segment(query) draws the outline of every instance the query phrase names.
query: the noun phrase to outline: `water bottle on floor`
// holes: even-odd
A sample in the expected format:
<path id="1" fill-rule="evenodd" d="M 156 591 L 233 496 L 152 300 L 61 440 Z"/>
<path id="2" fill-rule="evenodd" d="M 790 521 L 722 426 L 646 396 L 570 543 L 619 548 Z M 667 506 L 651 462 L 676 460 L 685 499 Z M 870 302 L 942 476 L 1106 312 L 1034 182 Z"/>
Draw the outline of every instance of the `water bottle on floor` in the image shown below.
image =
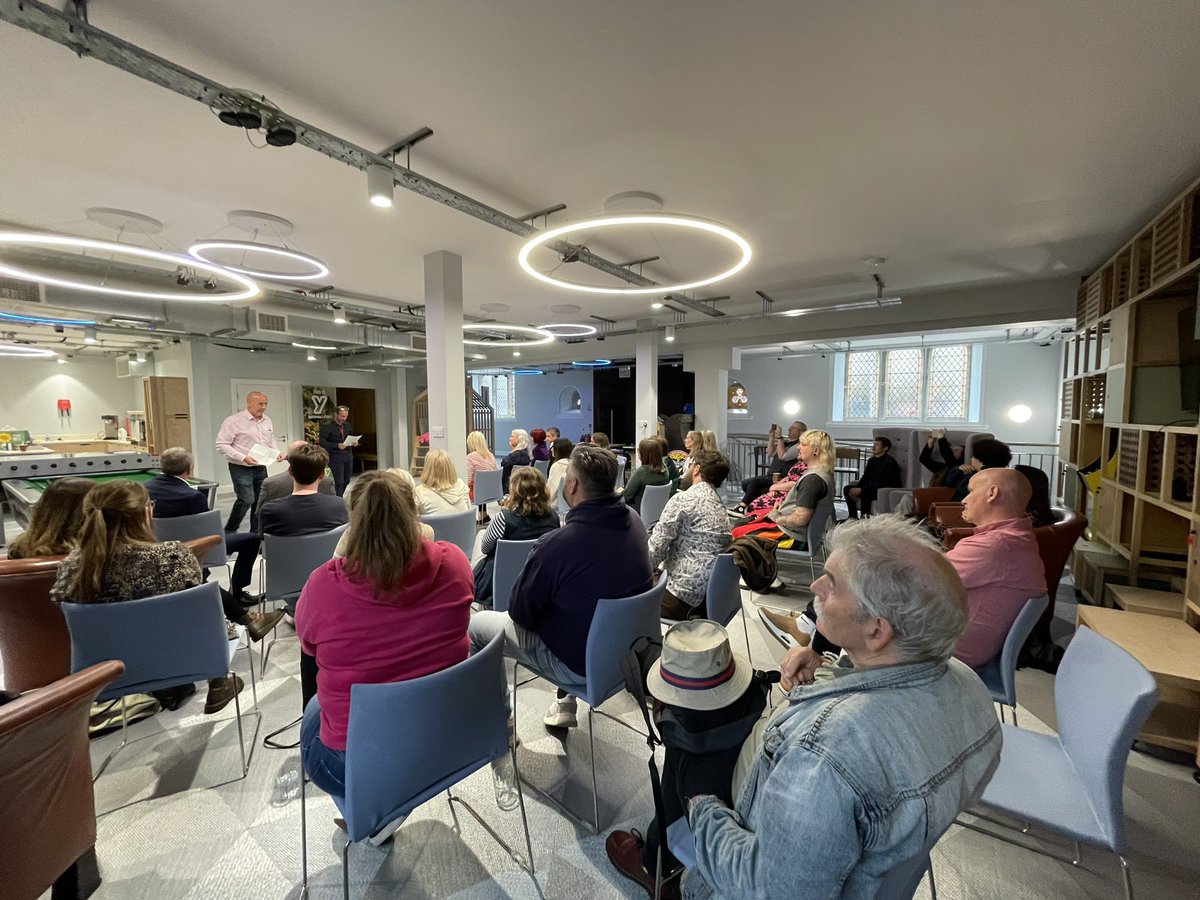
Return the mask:
<path id="1" fill-rule="evenodd" d="M 511 751 L 491 763 L 492 773 L 497 805 L 502 811 L 511 811 L 519 805 L 519 797 L 516 785 L 516 772 Z"/>
<path id="2" fill-rule="evenodd" d="M 300 793 L 300 773 L 298 764 L 294 766 L 290 764 L 281 769 L 276 779 L 274 795 L 272 802 L 276 806 L 282 806 L 298 798 Z"/>

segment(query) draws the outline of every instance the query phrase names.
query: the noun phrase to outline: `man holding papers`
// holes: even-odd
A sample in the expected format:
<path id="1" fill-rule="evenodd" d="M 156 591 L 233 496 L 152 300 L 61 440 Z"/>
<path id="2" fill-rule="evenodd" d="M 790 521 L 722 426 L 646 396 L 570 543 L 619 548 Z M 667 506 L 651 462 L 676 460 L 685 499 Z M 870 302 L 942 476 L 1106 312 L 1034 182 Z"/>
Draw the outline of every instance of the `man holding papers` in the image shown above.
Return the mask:
<path id="1" fill-rule="evenodd" d="M 225 527 L 226 532 L 237 532 L 247 511 L 251 511 L 250 532 L 259 532 L 259 525 L 254 507 L 263 481 L 267 476 L 267 465 L 282 458 L 277 449 L 271 420 L 265 415 L 269 400 L 263 392 L 253 391 L 246 396 L 246 409 L 227 417 L 220 427 L 215 446 L 227 459 L 236 499 Z"/>
<path id="2" fill-rule="evenodd" d="M 343 495 L 352 476 L 353 464 L 353 456 L 352 447 L 357 445 L 359 436 L 353 434 L 353 427 L 348 421 L 349 407 L 340 404 L 335 410 L 332 420 L 321 427 L 319 438 L 320 445 L 329 455 L 330 465 L 338 497 Z"/>

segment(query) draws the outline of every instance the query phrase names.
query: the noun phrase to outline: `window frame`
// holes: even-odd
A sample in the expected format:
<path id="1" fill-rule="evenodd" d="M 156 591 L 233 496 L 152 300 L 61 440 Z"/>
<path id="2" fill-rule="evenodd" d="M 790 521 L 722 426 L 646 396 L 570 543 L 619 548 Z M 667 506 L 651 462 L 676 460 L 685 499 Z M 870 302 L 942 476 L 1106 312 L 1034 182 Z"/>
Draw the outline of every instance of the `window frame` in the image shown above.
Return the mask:
<path id="1" fill-rule="evenodd" d="M 516 376 L 511 372 L 497 371 L 499 372 L 475 372 L 469 373 L 473 390 L 486 400 L 493 412 L 496 419 L 516 419 L 516 396 L 515 392 Z M 504 411 L 497 407 L 495 385 L 497 379 L 504 379 L 507 383 L 507 407 Z M 484 389 L 487 388 L 486 395 Z"/>
<path id="2" fill-rule="evenodd" d="M 901 345 L 870 350 L 851 349 L 838 352 L 834 358 L 832 409 L 831 421 L 849 425 L 880 424 L 906 424 L 921 425 L 929 422 L 971 425 L 980 423 L 983 352 L 983 344 L 966 342 L 962 344 L 941 344 L 933 346 Z M 948 347 L 967 347 L 966 417 L 929 416 L 930 359 L 934 351 Z M 914 417 L 886 416 L 889 384 L 888 355 L 891 351 L 917 350 L 921 352 L 919 374 L 918 416 Z M 876 385 L 875 402 L 876 414 L 872 416 L 848 416 L 848 360 L 851 353 L 875 353 L 877 358 L 878 381 Z"/>

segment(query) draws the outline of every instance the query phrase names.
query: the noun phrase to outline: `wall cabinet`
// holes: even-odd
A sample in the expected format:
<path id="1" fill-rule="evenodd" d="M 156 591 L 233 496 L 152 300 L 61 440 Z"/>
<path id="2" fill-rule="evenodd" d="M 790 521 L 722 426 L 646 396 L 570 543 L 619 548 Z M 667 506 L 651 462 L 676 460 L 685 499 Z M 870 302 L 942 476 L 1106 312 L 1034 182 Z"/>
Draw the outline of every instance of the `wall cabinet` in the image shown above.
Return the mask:
<path id="1" fill-rule="evenodd" d="M 143 383 L 145 402 L 147 449 L 152 454 L 159 454 L 169 447 L 182 447 L 192 451 L 191 432 L 191 416 L 188 383 L 188 379 L 184 377 L 152 376 L 145 378 Z"/>

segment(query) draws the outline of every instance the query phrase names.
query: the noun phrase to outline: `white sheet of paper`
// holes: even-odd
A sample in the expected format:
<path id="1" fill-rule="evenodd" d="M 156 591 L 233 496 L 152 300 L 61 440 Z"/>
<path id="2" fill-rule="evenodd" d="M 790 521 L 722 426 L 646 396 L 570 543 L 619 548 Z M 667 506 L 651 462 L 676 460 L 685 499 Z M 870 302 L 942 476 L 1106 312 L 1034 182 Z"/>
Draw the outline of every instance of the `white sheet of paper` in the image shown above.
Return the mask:
<path id="1" fill-rule="evenodd" d="M 246 455 L 253 458 L 258 465 L 269 465 L 277 460 L 278 452 L 274 447 L 256 443 Z"/>
<path id="2" fill-rule="evenodd" d="M 344 440 L 345 447 L 353 447 L 358 445 L 361 437 L 361 435 L 349 435 Z"/>

